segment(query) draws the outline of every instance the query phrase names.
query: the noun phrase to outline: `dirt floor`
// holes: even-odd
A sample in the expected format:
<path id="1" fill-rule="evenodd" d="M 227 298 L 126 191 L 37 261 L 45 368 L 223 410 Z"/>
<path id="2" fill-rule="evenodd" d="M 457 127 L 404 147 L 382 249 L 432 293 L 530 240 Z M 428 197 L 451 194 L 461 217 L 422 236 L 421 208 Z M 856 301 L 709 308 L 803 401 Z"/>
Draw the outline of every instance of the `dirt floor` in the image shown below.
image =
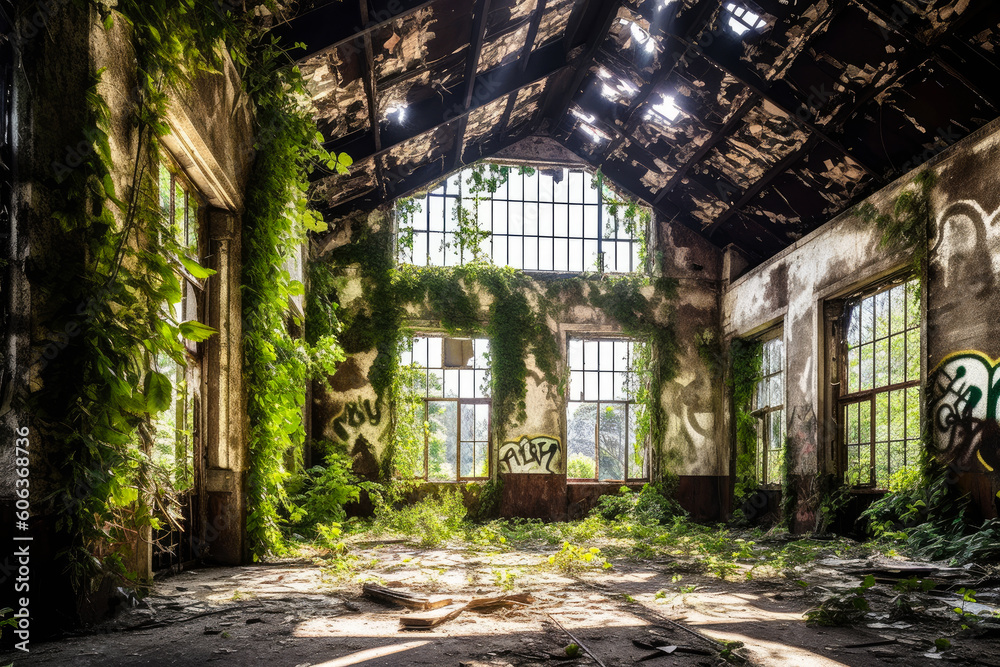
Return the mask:
<path id="1" fill-rule="evenodd" d="M 728 581 L 698 573 L 697 562 L 616 560 L 611 570 L 584 564 L 574 573 L 561 572 L 547 561 L 554 547 L 523 548 L 490 553 L 462 546 L 423 549 L 405 542 L 391 540 L 353 545 L 353 566 L 339 569 L 305 559 L 249 567 L 190 570 L 158 581 L 152 594 L 120 616 L 88 634 L 32 646 L 31 654 L 2 654 L 0 664 L 31 665 L 265 665 L 269 667 L 336 667 L 348 665 L 430 665 L 449 666 L 593 664 L 634 665 L 648 658 L 649 665 L 917 665 L 942 663 L 1000 665 L 992 623 L 980 622 L 973 631 L 962 631 L 954 608 L 962 599 L 946 589 L 955 588 L 964 571 L 944 568 L 938 572 L 945 580 L 936 591 L 906 595 L 914 612 L 897 621 L 899 594 L 892 585 L 911 573 L 898 563 L 823 559 L 799 569 L 790 577 L 748 581 L 742 572 L 733 572 Z M 528 591 L 535 603 L 487 613 L 467 612 L 431 630 L 401 630 L 399 616 L 411 612 L 370 599 L 361 592 L 365 580 L 424 594 L 452 596 L 457 603 L 476 597 Z M 801 615 L 829 593 L 857 586 L 868 570 L 878 573 L 878 582 L 864 593 L 873 610 L 855 627 L 809 627 Z M 565 647 L 577 642 L 592 654 L 569 659 Z M 951 649 L 939 653 L 933 645 L 937 638 L 950 638 Z M 669 655 L 635 645 L 677 646 Z M 968 603 L 966 609 L 984 612 L 992 608 Z"/>
<path id="2" fill-rule="evenodd" d="M 747 580 L 744 572 L 733 572 L 728 581 L 697 572 L 696 562 L 615 560 L 612 570 L 587 565 L 573 574 L 561 571 L 547 562 L 559 545 L 488 552 L 463 546 L 424 549 L 405 542 L 391 540 L 353 545 L 353 567 L 338 570 L 307 559 L 236 568 L 210 568 L 187 571 L 159 580 L 152 594 L 92 633 L 32 646 L 31 654 L 0 654 L 0 666 L 13 660 L 15 665 L 239 665 L 277 667 L 336 667 L 350 665 L 518 666 L 572 664 L 634 665 L 647 658 L 650 665 L 709 665 L 732 664 L 816 666 L 920 665 L 950 663 L 1000 665 L 1000 627 L 986 621 L 965 632 L 953 609 L 962 599 L 946 589 L 957 588 L 964 571 L 940 570 L 946 581 L 930 594 L 919 592 L 903 596 L 914 610 L 899 621 L 900 595 L 892 585 L 911 573 L 893 571 L 899 563 L 821 559 L 794 572 L 791 577 Z M 431 630 L 401 630 L 400 618 L 407 610 L 383 604 L 361 594 L 365 580 L 424 594 L 446 594 L 458 602 L 481 596 L 528 591 L 535 603 L 487 613 L 467 612 Z M 829 593 L 859 585 L 866 571 L 876 572 L 878 582 L 864 593 L 873 610 L 855 627 L 809 627 L 802 614 Z M 591 652 L 569 660 L 565 648 L 577 642 Z M 639 647 L 634 642 L 677 647 L 670 655 Z M 947 637 L 951 649 L 938 653 L 933 641 Z M 992 609 L 968 602 L 967 609 L 983 613 Z M 992 598 L 983 590 L 976 597 L 981 603 Z"/>

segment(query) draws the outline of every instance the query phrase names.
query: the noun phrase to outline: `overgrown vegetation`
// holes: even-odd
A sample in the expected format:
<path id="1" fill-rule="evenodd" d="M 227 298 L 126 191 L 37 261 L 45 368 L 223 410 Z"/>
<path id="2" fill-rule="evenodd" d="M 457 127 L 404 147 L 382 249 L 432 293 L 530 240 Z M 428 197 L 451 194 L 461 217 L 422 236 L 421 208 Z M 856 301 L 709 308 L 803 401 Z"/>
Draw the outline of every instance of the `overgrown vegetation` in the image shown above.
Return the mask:
<path id="1" fill-rule="evenodd" d="M 169 131 L 164 119 L 170 95 L 187 90 L 197 75 L 221 72 L 227 50 L 255 109 L 256 154 L 243 223 L 243 331 L 251 442 L 248 531 L 256 557 L 275 549 L 280 540 L 275 524 L 281 499 L 282 458 L 287 448 L 302 441 L 300 413 L 305 377 L 312 367 L 328 369 L 341 356 L 332 338 L 312 341 L 321 347 L 315 356 L 288 335 L 284 317 L 288 298 L 302 290 L 281 266 L 304 231 L 322 226 L 305 199 L 308 171 L 318 162 L 341 172 L 350 158 L 325 154 L 309 112 L 300 106 L 301 78 L 287 56 L 272 46 L 254 12 L 233 12 L 213 3 L 123 0 L 113 6 L 91 0 L 78 0 L 71 5 L 85 25 L 94 12 L 113 40 L 124 34 L 131 42 L 135 58 L 135 88 L 111 109 L 103 96 L 132 77 L 131 72 L 96 70 L 86 94 L 81 129 L 89 144 L 77 167 L 58 165 L 51 173 L 53 236 L 48 242 L 54 253 L 35 252 L 29 274 L 33 289 L 47 301 L 39 323 L 52 342 L 35 350 L 41 389 L 27 397 L 39 435 L 49 441 L 47 476 L 54 487 L 49 499 L 64 541 L 58 557 L 79 592 L 109 572 L 130 578 L 131 549 L 146 529 L 160 526 L 151 503 L 168 512 L 172 477 L 149 459 L 154 437 L 153 418 L 170 406 L 175 387 L 160 363 L 187 364 L 183 339 L 199 342 L 215 333 L 198 321 L 179 322 L 173 314 L 182 294 L 182 280 L 203 280 L 213 274 L 181 239 L 177 219 L 161 209 L 156 172 L 162 156 L 158 139 Z M 124 159 L 116 162 L 111 149 L 111 124 L 132 128 Z"/>
<path id="2" fill-rule="evenodd" d="M 1000 519 L 987 519 L 979 526 L 970 520 L 970 498 L 962 493 L 957 485 L 958 473 L 935 460 L 931 454 L 925 453 L 925 459 L 919 469 L 903 469 L 891 479 L 889 493 L 874 503 L 861 514 L 860 520 L 866 522 L 869 533 L 879 542 L 910 557 L 928 560 L 947 561 L 957 564 L 990 562 L 1000 559 Z"/>
<path id="3" fill-rule="evenodd" d="M 285 54 L 266 41 L 245 51 L 243 82 L 255 102 L 257 129 L 256 154 L 248 184 L 243 226 L 241 287 L 243 314 L 243 374 L 246 385 L 249 443 L 247 531 L 250 549 L 257 560 L 283 547 L 277 519 L 288 499 L 282 482 L 286 475 L 283 456 L 288 452 L 300 452 L 305 435 L 301 417 L 307 381 L 314 375 L 331 373 L 344 356 L 336 337 L 335 310 L 331 307 L 316 318 L 321 324 L 311 346 L 291 335 L 287 318 L 290 298 L 304 294 L 304 285 L 292 279 L 285 266 L 299 248 L 304 232 L 326 229 L 321 217 L 308 206 L 307 194 L 309 173 L 319 164 L 334 172 L 347 160 L 325 152 L 310 111 L 299 102 L 307 96 L 299 69 L 289 66 Z"/>
<path id="4" fill-rule="evenodd" d="M 387 440 L 393 443 L 383 459 L 383 482 L 414 467 L 403 458 L 420 452 L 423 434 L 412 427 L 414 411 L 421 407 L 409 381 L 400 380 L 399 351 L 411 334 L 406 325 L 406 307 L 415 306 L 453 335 L 486 335 L 490 342 L 490 390 L 494 441 L 500 442 L 508 430 L 525 419 L 529 355 L 545 381 L 561 392 L 566 385 L 565 370 L 561 368 L 558 341 L 548 322 L 566 289 L 568 302 L 579 288 L 575 280 L 549 281 L 545 291 L 522 271 L 475 261 L 456 267 L 394 266 L 388 220 L 378 215 L 356 223 L 350 244 L 335 249 L 311 271 L 325 278 L 326 293 L 311 294 L 309 312 L 325 323 L 334 313 L 341 323 L 343 347 L 349 354 L 375 348 L 379 354 L 367 377 L 381 400 L 389 396 L 397 408 Z M 662 442 L 666 424 L 665 413 L 659 401 L 664 383 L 676 377 L 678 344 L 673 326 L 671 305 L 676 299 L 677 281 L 634 276 L 594 279 L 577 295 L 619 322 L 624 332 L 642 342 L 636 368 L 640 377 L 634 388 L 634 399 L 648 408 L 639 415 L 636 442 Z M 340 303 L 333 276 L 355 266 L 366 287 L 366 298 L 346 306 Z M 488 309 L 482 305 L 481 296 L 490 300 Z"/>
<path id="5" fill-rule="evenodd" d="M 854 214 L 866 222 L 874 224 L 881 233 L 879 248 L 893 250 L 904 249 L 913 253 L 912 263 L 914 275 L 924 276 L 924 262 L 927 257 L 929 233 L 933 221 L 930 194 L 937 180 L 936 174 L 928 169 L 920 172 L 915 178 L 911 186 L 904 187 L 893 203 L 890 212 L 881 212 L 872 202 L 866 202 L 854 209 Z"/>
<path id="6" fill-rule="evenodd" d="M 737 501 L 747 497 L 757 489 L 757 418 L 752 414 L 753 406 L 753 398 L 760 380 L 763 357 L 763 346 L 759 340 L 733 339 L 730 348 L 730 361 L 732 390 L 736 427 L 736 471 L 735 494 Z"/>

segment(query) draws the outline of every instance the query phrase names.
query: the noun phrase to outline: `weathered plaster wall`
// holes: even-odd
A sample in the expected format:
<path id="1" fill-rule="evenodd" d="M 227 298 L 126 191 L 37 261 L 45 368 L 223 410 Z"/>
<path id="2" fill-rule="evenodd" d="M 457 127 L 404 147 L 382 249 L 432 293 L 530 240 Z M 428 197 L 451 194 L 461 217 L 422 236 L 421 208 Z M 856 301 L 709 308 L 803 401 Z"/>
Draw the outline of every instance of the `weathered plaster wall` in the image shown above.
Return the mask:
<path id="1" fill-rule="evenodd" d="M 995 223 L 1000 203 L 995 177 L 1000 158 L 1000 124 L 990 124 L 930 162 L 939 179 L 931 195 L 934 222 L 931 231 L 929 269 L 924 293 L 925 325 L 922 377 L 927 378 L 925 417 L 937 418 L 941 400 L 954 406 L 956 415 L 969 405 L 960 393 L 972 385 L 988 399 L 979 401 L 972 423 L 958 424 L 955 419 L 935 427 L 942 457 L 962 462 L 968 487 L 980 489 L 986 467 L 976 461 L 976 451 L 998 450 L 990 434 L 996 421 L 987 405 L 997 405 L 990 361 L 1000 354 L 1000 337 L 996 331 L 1000 307 L 995 297 L 1000 260 L 1000 231 Z M 880 249 L 877 229 L 847 212 L 731 283 L 722 293 L 722 327 L 726 337 L 753 335 L 776 324 L 783 324 L 786 359 L 786 419 L 801 496 L 817 472 L 835 472 L 837 429 L 829 376 L 828 334 L 823 312 L 826 301 L 840 297 L 907 267 L 913 258 L 906 250 Z M 971 381 L 972 363 L 967 364 L 966 379 L 952 392 L 946 390 L 958 367 L 941 376 L 933 371 L 944 360 L 967 349 L 980 353 L 979 375 Z M 884 212 L 918 172 L 913 171 L 868 199 Z M 798 518 L 804 523 L 810 519 L 804 508 Z M 992 507 L 992 497 L 983 502 L 984 511 Z M 990 496 L 1000 488 L 993 480 Z"/>
<path id="2" fill-rule="evenodd" d="M 41 320 L 49 310 L 46 293 L 36 288 L 36 277 L 57 271 L 89 250 L 87 241 L 67 242 L 51 212 L 61 188 L 59 177 L 76 168 L 92 149 L 93 139 L 84 127 L 89 105 L 85 96 L 95 70 L 103 70 L 98 90 L 111 108 L 110 148 L 116 167 L 112 175 L 119 197 L 129 190 L 137 161 L 148 175 L 154 167 L 147 145 L 139 150 L 137 129 L 130 114 L 136 86 L 135 62 L 125 21 L 116 21 L 108 31 L 90 10 L 71 3 L 57 3 L 41 12 L 19 17 L 15 96 L 16 155 L 12 236 L 6 253 L 12 325 L 6 333 L 5 377 L 11 378 L 14 408 L 1 416 L 0 432 L 5 442 L 14 443 L 14 428 L 30 427 L 33 555 L 32 597 L 47 604 L 33 607 L 33 637 L 44 635 L 46 627 L 62 630 L 80 620 L 97 618 L 119 580 L 109 578 L 86 604 L 76 600 L 64 573 L 45 567 L 57 562 L 56 555 L 64 545 L 55 527 L 65 507 L 44 501 L 53 488 L 47 463 L 53 444 L 25 407 L 24 399 L 43 388 L 39 371 L 45 359 L 39 353 L 72 355 L 70 343 L 86 319 L 85 304 L 81 304 L 79 320 L 70 322 L 65 331 L 48 331 Z M 245 443 L 240 372 L 239 211 L 210 208 L 205 211 L 206 238 L 211 242 L 205 264 L 220 272 L 208 280 L 207 321 L 221 333 L 204 345 L 206 365 L 213 372 L 214 388 L 203 394 L 203 405 L 214 427 L 213 444 L 240 460 Z M 225 179 L 241 194 L 252 155 L 250 116 L 235 98 L 234 69 L 215 82 L 198 77 L 194 90 L 175 99 L 201 117 L 188 132 L 199 152 L 177 153 L 178 161 L 212 158 L 214 177 Z M 238 563 L 242 557 L 242 464 L 238 464 L 229 497 L 236 499 L 221 521 L 195 537 L 201 556 L 209 552 Z M 128 568 L 149 576 L 149 533 L 145 533 L 125 556 Z M 8 518 L 14 475 L 8 468 L 7 451 L 0 453 L 0 515 Z M 87 493 L 86 480 L 79 480 L 78 493 Z M 198 133 L 211 125 L 210 137 Z"/>
<path id="3" fill-rule="evenodd" d="M 679 345 L 680 374 L 665 386 L 661 401 L 667 414 L 667 440 L 654 446 L 663 464 L 659 467 L 687 478 L 690 499 L 707 507 L 713 518 L 722 515 L 716 489 L 728 470 L 728 448 L 718 416 L 721 406 L 721 382 L 711 376 L 695 345 L 695 335 L 717 330 L 721 253 L 692 231 L 659 221 L 654 252 L 663 275 L 679 279 L 678 298 L 670 307 Z M 505 474 L 504 509 L 508 514 L 560 519 L 592 502 L 595 493 L 617 491 L 620 484 L 570 483 L 575 510 L 568 510 L 566 471 L 567 397 L 547 381 L 529 355 L 525 421 L 508 428 L 491 446 L 491 468 Z M 367 376 L 377 358 L 374 349 L 351 354 L 332 377 L 314 384 L 311 421 L 313 438 L 343 443 L 346 452 L 355 457 L 355 471 L 373 476 L 388 444 L 388 408 L 378 405 Z M 568 339 L 575 336 L 624 335 L 620 326 L 584 299 L 564 302 L 560 317 L 547 321 L 560 346 L 559 373 L 568 376 L 566 353 Z M 344 268 L 335 286 L 343 312 L 366 307 L 366 287 L 354 268 Z M 333 233 L 316 248 L 318 256 L 349 243 L 352 226 L 371 224 L 363 215 L 332 223 Z M 422 309 L 410 308 L 410 324 L 416 332 L 441 332 L 441 325 Z M 528 300 L 536 309 L 547 298 L 544 278 L 530 286 Z M 480 293 L 480 321 L 486 323 L 491 296 Z M 646 297 L 654 295 L 653 286 L 646 288 Z"/>

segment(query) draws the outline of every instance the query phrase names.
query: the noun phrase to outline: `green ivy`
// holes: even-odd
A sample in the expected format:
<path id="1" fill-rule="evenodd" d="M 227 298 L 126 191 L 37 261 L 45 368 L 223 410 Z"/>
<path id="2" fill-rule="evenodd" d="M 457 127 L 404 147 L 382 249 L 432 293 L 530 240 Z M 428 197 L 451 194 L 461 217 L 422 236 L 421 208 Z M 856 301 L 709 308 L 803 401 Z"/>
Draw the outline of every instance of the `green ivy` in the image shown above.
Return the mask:
<path id="1" fill-rule="evenodd" d="M 901 249 L 912 251 L 913 255 L 912 265 L 915 275 L 923 276 L 924 262 L 927 257 L 929 232 L 933 221 L 930 194 L 937 180 L 936 174 L 929 169 L 922 171 L 915 177 L 911 187 L 905 187 L 893 202 L 891 212 L 887 213 L 880 212 L 872 203 L 866 202 L 855 208 L 853 213 L 867 223 L 873 223 L 881 233 L 879 248 L 892 250 Z"/>
<path id="2" fill-rule="evenodd" d="M 736 471 L 735 494 L 737 499 L 744 499 L 756 490 L 758 481 L 756 475 L 757 420 L 752 413 L 753 396 L 761 377 L 763 354 L 763 346 L 759 340 L 734 339 L 730 346 L 730 355 L 732 390 L 736 427 Z"/>
<path id="3" fill-rule="evenodd" d="M 308 206 L 309 173 L 319 164 L 338 174 L 346 161 L 325 151 L 310 111 L 299 102 L 307 95 L 299 69 L 289 65 L 287 55 L 267 39 L 255 42 L 245 55 L 244 84 L 255 102 L 257 129 L 256 153 L 248 184 L 243 219 L 242 267 L 243 363 L 249 432 L 247 539 L 255 561 L 284 549 L 278 525 L 279 514 L 289 503 L 282 481 L 287 477 L 284 455 L 300 453 L 304 438 L 302 414 L 308 378 L 334 372 L 336 363 L 346 358 L 336 338 L 338 323 L 334 304 L 311 301 L 307 306 L 317 331 L 309 333 L 311 345 L 290 335 L 288 317 L 290 298 L 304 294 L 304 286 L 290 276 L 284 266 L 300 246 L 305 232 L 325 229 L 325 222 Z M 314 269 L 310 274 L 322 283 L 329 278 Z"/>
<path id="4" fill-rule="evenodd" d="M 137 88 L 119 108 L 134 133 L 134 152 L 123 165 L 115 162 L 110 146 L 112 111 L 100 92 L 103 69 L 94 72 L 82 114 L 82 131 L 92 146 L 76 169 L 55 168 L 46 184 L 54 196 L 51 218 L 55 224 L 46 248 L 37 248 L 26 271 L 33 290 L 46 304 L 37 314 L 39 330 L 49 333 L 37 351 L 38 388 L 28 396 L 28 407 L 41 437 L 47 442 L 46 477 L 53 491 L 48 498 L 60 534 L 57 558 L 77 592 L 84 592 L 109 570 L 125 576 L 123 556 L 143 530 L 159 526 L 149 504 L 171 486 L 169 476 L 149 459 L 153 436 L 152 417 L 169 406 L 173 389 L 169 378 L 156 367 L 158 358 L 185 364 L 183 337 L 200 342 L 214 332 L 200 324 L 174 320 L 170 306 L 181 301 L 180 271 L 209 275 L 177 240 L 177 228 L 159 209 L 155 171 L 159 158 L 158 138 L 168 131 L 164 121 L 168 88 L 182 89 L 201 70 L 213 71 L 220 64 L 219 41 L 237 33 L 232 18 L 193 0 L 179 2 L 120 0 L 112 11 L 103 1 L 75 0 L 68 10 L 78 12 L 87 31 L 91 12 L 96 12 L 109 32 L 121 20 L 134 46 Z M 60 349 L 55 356 L 44 354 L 55 343 Z M 121 190 L 114 179 L 128 176 Z"/>

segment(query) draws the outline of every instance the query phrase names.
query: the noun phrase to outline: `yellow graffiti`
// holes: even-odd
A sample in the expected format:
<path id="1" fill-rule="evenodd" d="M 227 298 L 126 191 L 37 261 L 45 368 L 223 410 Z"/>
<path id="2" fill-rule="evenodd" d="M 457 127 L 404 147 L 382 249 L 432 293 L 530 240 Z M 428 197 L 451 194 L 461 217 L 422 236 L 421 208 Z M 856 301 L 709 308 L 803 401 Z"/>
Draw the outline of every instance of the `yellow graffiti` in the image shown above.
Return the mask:
<path id="1" fill-rule="evenodd" d="M 940 370 L 945 365 L 956 358 L 966 356 L 976 357 L 986 362 L 991 366 L 996 366 L 1000 365 L 1000 357 L 993 359 L 987 355 L 977 350 L 963 350 L 950 353 L 943 358 L 930 372 L 930 375 Z"/>
<path id="2" fill-rule="evenodd" d="M 994 468 L 988 465 L 982 457 L 980 452 L 977 449 L 977 457 L 981 464 L 985 467 L 987 471 L 992 472 L 994 471 Z"/>

